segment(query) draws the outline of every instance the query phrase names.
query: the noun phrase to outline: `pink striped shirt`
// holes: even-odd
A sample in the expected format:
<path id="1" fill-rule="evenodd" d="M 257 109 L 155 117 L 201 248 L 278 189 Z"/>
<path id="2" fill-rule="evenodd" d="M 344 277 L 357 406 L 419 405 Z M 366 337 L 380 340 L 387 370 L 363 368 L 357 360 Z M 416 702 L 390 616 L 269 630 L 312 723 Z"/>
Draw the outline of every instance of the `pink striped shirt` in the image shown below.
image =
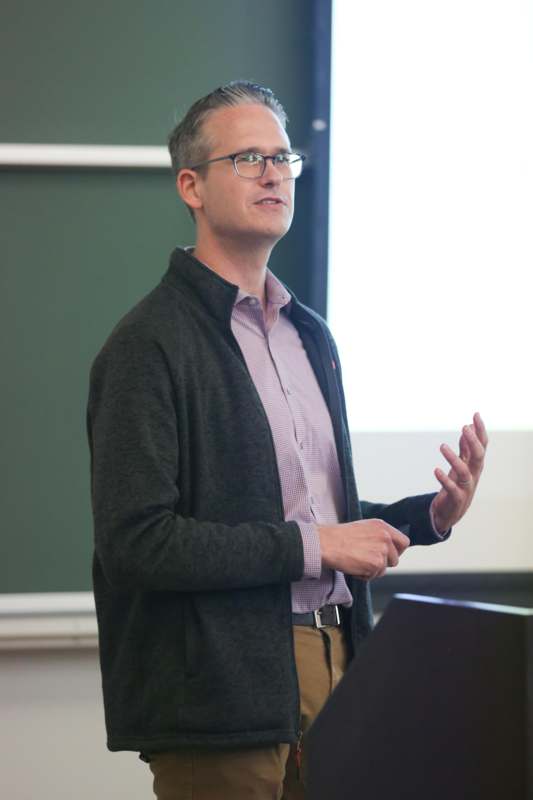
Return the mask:
<path id="1" fill-rule="evenodd" d="M 326 604 L 352 604 L 352 598 L 342 573 L 322 567 L 317 525 L 338 523 L 344 503 L 344 494 L 331 419 L 321 391 L 297 331 L 287 315 L 291 295 L 268 269 L 266 275 L 267 310 L 265 315 L 259 299 L 239 289 L 232 313 L 231 326 L 266 412 L 272 433 L 281 485 L 285 519 L 297 522 L 301 531 L 304 550 L 304 577 L 292 585 L 292 611 L 300 613 L 315 610 Z"/>

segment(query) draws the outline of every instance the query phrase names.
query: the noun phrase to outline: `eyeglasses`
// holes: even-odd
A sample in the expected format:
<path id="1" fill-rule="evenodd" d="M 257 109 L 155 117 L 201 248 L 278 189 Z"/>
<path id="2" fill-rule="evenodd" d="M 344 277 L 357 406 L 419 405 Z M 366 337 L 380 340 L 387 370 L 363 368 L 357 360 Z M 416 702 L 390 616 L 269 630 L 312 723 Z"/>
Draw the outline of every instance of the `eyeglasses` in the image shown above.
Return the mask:
<path id="1" fill-rule="evenodd" d="M 253 152 L 243 152 L 220 157 L 200 162 L 188 168 L 193 170 L 208 164 L 231 159 L 236 174 L 241 178 L 250 179 L 256 179 L 262 177 L 265 173 L 267 161 L 270 160 L 281 176 L 282 180 L 290 180 L 298 178 L 301 174 L 305 156 L 297 153 L 281 153 L 271 156 Z"/>

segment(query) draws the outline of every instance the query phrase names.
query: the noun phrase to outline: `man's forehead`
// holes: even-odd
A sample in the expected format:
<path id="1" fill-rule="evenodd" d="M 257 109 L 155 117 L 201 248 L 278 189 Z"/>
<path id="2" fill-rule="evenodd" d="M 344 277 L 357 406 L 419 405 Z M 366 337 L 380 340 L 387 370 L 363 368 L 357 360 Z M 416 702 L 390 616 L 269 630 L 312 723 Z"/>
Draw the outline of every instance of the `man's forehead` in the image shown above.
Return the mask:
<path id="1" fill-rule="evenodd" d="M 268 107 L 258 104 L 243 104 L 238 106 L 222 107 L 212 112 L 206 120 L 204 130 L 210 141 L 212 149 L 216 148 L 228 149 L 233 152 L 251 149 L 274 149 L 283 150 L 290 149 L 290 141 L 279 119 Z"/>

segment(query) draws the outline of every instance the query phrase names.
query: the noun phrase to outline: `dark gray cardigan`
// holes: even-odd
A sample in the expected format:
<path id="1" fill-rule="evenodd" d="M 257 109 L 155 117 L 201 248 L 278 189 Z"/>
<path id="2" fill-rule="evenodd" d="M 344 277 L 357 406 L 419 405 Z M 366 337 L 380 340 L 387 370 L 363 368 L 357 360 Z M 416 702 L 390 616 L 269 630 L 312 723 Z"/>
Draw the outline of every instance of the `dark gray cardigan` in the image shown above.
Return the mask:
<path id="1" fill-rule="evenodd" d="M 108 746 L 112 750 L 165 750 L 187 745 L 233 746 L 295 741 L 299 727 L 299 699 L 292 638 L 290 583 L 303 575 L 303 550 L 298 524 L 285 521 L 273 442 L 266 415 L 229 324 L 237 289 L 184 251 L 176 249 L 163 280 L 118 323 L 95 360 L 91 370 L 87 422 L 91 461 L 95 546 L 93 569 Z M 436 540 L 427 520 L 432 494 L 409 498 L 389 506 L 359 503 L 356 491 L 337 353 L 325 321 L 292 297 L 290 310 L 332 416 L 346 499 L 345 521 L 379 516 L 409 533 L 413 544 L 430 544 Z M 343 619 L 352 648 L 372 629 L 368 583 L 348 577 L 355 604 Z"/>

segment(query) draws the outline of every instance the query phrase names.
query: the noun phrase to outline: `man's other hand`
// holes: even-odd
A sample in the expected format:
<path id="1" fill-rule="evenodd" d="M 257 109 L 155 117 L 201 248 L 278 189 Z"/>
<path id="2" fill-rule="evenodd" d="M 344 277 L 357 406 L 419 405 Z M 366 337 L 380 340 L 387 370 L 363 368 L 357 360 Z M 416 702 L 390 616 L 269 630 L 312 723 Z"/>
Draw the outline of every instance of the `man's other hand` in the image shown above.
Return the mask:
<path id="1" fill-rule="evenodd" d="M 470 505 L 477 487 L 484 464 L 485 453 L 488 443 L 488 436 L 481 416 L 477 411 L 473 418 L 473 424 L 464 426 L 459 442 L 459 452 L 458 456 L 446 443 L 439 448 L 451 467 L 447 475 L 441 468 L 435 468 L 435 475 L 442 487 L 432 503 L 431 507 L 435 526 L 440 533 L 444 533 L 461 519 Z"/>
<path id="2" fill-rule="evenodd" d="M 368 519 L 343 524 L 318 526 L 323 565 L 366 580 L 376 578 L 385 574 L 387 567 L 397 566 L 400 557 L 410 543 L 409 538 L 398 530 L 380 519 Z"/>

